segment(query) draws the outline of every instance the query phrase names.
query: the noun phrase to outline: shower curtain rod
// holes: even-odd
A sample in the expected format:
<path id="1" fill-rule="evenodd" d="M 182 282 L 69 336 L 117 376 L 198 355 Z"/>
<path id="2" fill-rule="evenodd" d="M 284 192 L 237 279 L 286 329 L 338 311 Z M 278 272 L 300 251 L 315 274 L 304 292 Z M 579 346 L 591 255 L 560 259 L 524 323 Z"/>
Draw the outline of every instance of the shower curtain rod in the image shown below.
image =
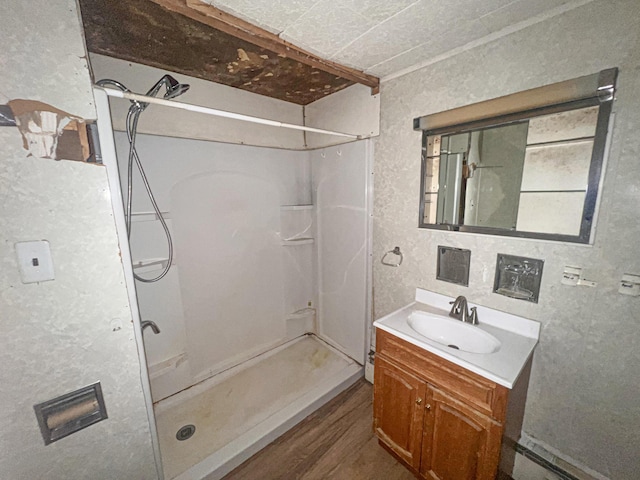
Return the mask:
<path id="1" fill-rule="evenodd" d="M 357 139 L 361 139 L 361 136 L 292 124 L 241 114 L 180 102 L 128 92 L 124 92 L 120 90 L 101 87 L 94 84 L 94 88 L 99 88 L 105 91 L 108 96 L 113 97 L 170 107 L 200 113 L 227 118 L 260 124 L 309 132 Z"/>

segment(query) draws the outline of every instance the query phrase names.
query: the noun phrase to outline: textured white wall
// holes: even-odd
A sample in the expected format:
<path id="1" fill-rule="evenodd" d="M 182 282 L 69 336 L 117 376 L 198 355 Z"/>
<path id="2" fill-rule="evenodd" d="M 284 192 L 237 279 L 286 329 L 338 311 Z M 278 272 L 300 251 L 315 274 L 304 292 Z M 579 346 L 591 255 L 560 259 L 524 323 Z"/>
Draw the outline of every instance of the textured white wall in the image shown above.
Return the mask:
<path id="1" fill-rule="evenodd" d="M 58 99 L 57 108 L 82 118 L 95 118 L 95 110 L 81 28 L 75 0 L 57 1 L 55 6 L 45 0 L 35 0 L 28 2 L 1 2 L 0 7 L 0 29 L 2 33 L 4 47 L 0 56 L 0 104 L 13 99 L 23 99 L 36 100 L 51 103 L 52 99 Z"/>
<path id="2" fill-rule="evenodd" d="M 535 319 L 543 323 L 541 340 L 535 355 L 524 428 L 525 432 L 613 479 L 635 479 L 640 468 L 637 446 L 640 442 L 640 411 L 637 406 L 640 390 L 637 375 L 640 363 L 638 316 L 639 300 L 616 293 L 622 273 L 640 273 L 640 210 L 640 169 L 637 164 L 640 153 L 640 3 L 636 0 L 596 1 L 552 19 L 399 78 L 382 83 L 381 134 L 375 145 L 374 278 L 376 319 L 411 301 L 416 286 L 453 296 L 464 294 L 473 302 Z M 420 134 L 412 130 L 412 118 L 591 73 L 616 65 L 620 70 L 613 141 L 601 197 L 602 203 L 594 246 L 584 246 L 417 229 L 420 167 Z M 497 252 L 544 259 L 545 263 L 539 304 L 527 303 L 491 293 L 496 257 Z M 436 248 L 439 244 L 472 249 L 470 287 L 466 288 L 435 280 Z M 560 284 L 563 265 L 582 265 L 586 277 L 598 282 L 597 288 L 567 287 Z M 398 244 L 406 256 L 402 268 L 386 268 L 379 263 L 383 253 Z"/>
<path id="3" fill-rule="evenodd" d="M 305 125 L 312 127 L 319 128 L 356 135 L 367 138 L 379 135 L 380 119 L 380 94 L 372 95 L 371 88 L 357 84 L 304 106 Z M 342 137 L 310 133 L 305 134 L 307 148 L 314 149 L 344 143 L 349 140 Z"/>
<path id="4" fill-rule="evenodd" d="M 140 381 L 140 368 L 112 213 L 105 168 L 77 162 L 47 160 L 28 157 L 17 128 L 1 128 L 0 133 L 0 335 L 3 343 L 0 353 L 0 477 L 21 479 L 52 478 L 124 478 L 151 479 L 156 477 L 150 433 Z M 3 2 L 0 6 L 0 30 L 6 43 L 0 62 L 0 103 L 15 98 L 36 99 L 84 118 L 96 118 L 75 0 L 60 2 Z M 48 446 L 44 447 L 32 405 L 101 380 L 109 418 Z M 14 250 L 14 242 L 40 239 L 49 240 L 56 276 L 54 281 L 26 285 L 21 283 Z"/>

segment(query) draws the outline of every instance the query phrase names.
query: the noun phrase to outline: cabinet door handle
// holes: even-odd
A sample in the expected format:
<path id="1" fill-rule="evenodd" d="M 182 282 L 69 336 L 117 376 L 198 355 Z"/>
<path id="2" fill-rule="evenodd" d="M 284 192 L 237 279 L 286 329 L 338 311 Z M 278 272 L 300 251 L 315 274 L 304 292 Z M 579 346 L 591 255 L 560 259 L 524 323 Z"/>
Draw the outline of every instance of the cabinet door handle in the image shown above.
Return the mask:
<path id="1" fill-rule="evenodd" d="M 417 405 L 421 405 L 422 404 L 422 400 L 421 398 L 417 398 L 416 403 Z"/>
<path id="2" fill-rule="evenodd" d="M 425 406 L 425 409 L 429 411 L 431 410 L 431 405 L 427 403 Z"/>

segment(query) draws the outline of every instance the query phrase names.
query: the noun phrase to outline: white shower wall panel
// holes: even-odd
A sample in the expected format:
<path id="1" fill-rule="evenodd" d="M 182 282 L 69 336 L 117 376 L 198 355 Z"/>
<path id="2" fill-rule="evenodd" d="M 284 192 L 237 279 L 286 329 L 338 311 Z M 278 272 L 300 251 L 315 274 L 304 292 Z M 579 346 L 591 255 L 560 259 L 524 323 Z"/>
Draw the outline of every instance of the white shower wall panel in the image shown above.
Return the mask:
<path id="1" fill-rule="evenodd" d="M 156 321 L 161 330 L 159 336 L 145 331 L 145 347 L 152 376 L 160 369 L 167 377 L 164 382 L 152 382 L 155 401 L 286 339 L 286 314 L 307 306 L 307 301 L 315 298 L 313 276 L 310 253 L 301 257 L 281 245 L 280 224 L 280 205 L 311 204 L 309 153 L 146 135 L 140 134 L 137 140 L 138 151 L 161 211 L 167 212 L 175 246 L 174 269 L 162 280 L 153 284 L 137 284 L 142 318 Z M 138 221 L 133 223 L 131 239 L 133 263 L 167 256 L 166 240 L 158 221 Z M 134 178 L 133 212 L 150 212 L 152 208 L 136 171 Z M 126 172 L 128 146 L 125 133 L 115 132 L 121 175 Z M 159 274 L 158 270 L 143 274 L 148 277 Z M 294 276 L 301 281 L 284 281 Z"/>
<path id="2" fill-rule="evenodd" d="M 368 140 L 312 151 L 311 156 L 313 192 L 317 215 L 317 232 L 319 299 L 319 334 L 360 363 L 364 364 L 367 307 L 368 219 L 368 150 Z"/>
<path id="3" fill-rule="evenodd" d="M 261 352 L 285 337 L 282 250 L 278 234 L 279 226 L 279 194 L 277 185 L 263 178 L 250 175 L 221 171 L 191 177 L 177 183 L 172 190 L 171 208 L 175 216 L 177 253 L 180 263 L 180 284 L 183 298 L 187 343 L 192 372 L 198 378 L 205 378 L 216 371 L 236 364 L 245 359 L 248 352 Z"/>

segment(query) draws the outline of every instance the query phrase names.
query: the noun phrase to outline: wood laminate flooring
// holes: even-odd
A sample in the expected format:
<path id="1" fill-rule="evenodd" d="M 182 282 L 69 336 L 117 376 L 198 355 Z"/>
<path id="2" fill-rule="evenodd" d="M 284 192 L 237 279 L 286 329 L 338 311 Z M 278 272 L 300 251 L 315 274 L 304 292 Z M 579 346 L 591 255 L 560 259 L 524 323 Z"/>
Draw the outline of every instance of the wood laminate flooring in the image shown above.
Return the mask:
<path id="1" fill-rule="evenodd" d="M 415 480 L 415 477 L 378 444 L 372 428 L 372 412 L 373 386 L 362 378 L 354 385 L 309 416 L 299 424 L 259 452 L 222 479 L 225 480 L 291 480 L 295 479 L 304 480 Z"/>

